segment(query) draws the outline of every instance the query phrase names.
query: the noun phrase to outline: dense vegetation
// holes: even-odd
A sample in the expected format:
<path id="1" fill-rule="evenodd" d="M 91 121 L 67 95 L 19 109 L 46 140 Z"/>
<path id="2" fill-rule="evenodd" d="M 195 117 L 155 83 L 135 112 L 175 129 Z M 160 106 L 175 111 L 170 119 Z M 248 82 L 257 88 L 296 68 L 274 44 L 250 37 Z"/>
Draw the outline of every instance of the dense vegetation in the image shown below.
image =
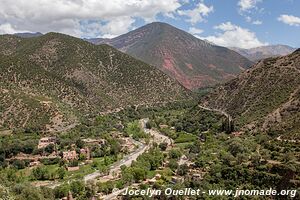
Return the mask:
<path id="1" fill-rule="evenodd" d="M 110 142 L 106 149 L 94 149 L 94 162 L 86 168 L 73 176 L 62 168 L 60 161 L 45 161 L 42 166 L 34 168 L 28 176 L 26 169 L 26 162 L 7 163 L 4 160 L 20 152 L 29 153 L 39 153 L 36 149 L 37 140 L 41 135 L 32 133 L 2 136 L 0 142 L 2 165 L 0 172 L 0 181 L 4 189 L 0 190 L 3 195 L 11 195 L 21 200 L 26 196 L 31 199 L 52 199 L 64 197 L 70 190 L 76 199 L 88 199 L 96 193 L 109 194 L 115 188 L 131 187 L 135 182 L 143 189 L 150 187 L 159 189 L 172 188 L 193 188 L 205 191 L 212 189 L 266 189 L 273 188 L 278 190 L 287 189 L 299 189 L 300 176 L 299 169 L 300 150 L 297 142 L 281 140 L 276 136 L 261 132 L 254 135 L 245 133 L 241 134 L 234 133 L 230 134 L 225 133 L 224 124 L 227 118 L 221 114 L 201 109 L 195 101 L 180 103 L 170 103 L 163 106 L 150 107 L 134 106 L 124 109 L 117 113 L 113 113 L 96 117 L 94 121 L 86 120 L 80 125 L 65 133 L 58 134 L 60 140 L 58 148 L 67 148 L 73 143 L 79 147 L 83 145 L 80 139 L 84 137 L 93 138 L 104 138 Z M 148 152 L 143 154 L 129 167 L 122 166 L 121 178 L 113 181 L 92 183 L 85 183 L 81 181 L 82 175 L 97 169 L 105 173 L 110 165 L 119 158 L 120 150 L 117 140 L 113 137 L 115 132 L 121 132 L 125 136 L 131 136 L 138 140 L 147 138 L 139 126 L 137 120 L 143 118 L 149 118 L 149 123 L 145 126 L 159 131 L 175 141 L 171 149 L 167 149 L 167 143 L 154 144 Z M 32 181 L 39 180 L 53 180 L 70 181 L 52 189 L 38 188 L 29 186 Z M 162 177 L 153 184 L 145 181 L 153 178 L 158 173 Z M 123 199 L 152 199 L 144 196 L 133 197 L 127 196 Z M 220 196 L 210 197 L 203 195 L 199 199 L 220 199 Z M 187 163 L 180 164 L 183 156 L 187 157 Z M 194 179 L 193 174 L 200 173 L 200 178 Z M 47 146 L 44 152 L 51 152 L 52 148 Z M 156 199 L 169 199 L 163 195 Z M 178 178 L 183 181 L 174 181 L 174 176 Z M 181 197 L 172 197 L 172 199 L 181 199 Z M 222 199 L 228 199 L 224 195 Z M 261 197 L 262 200 L 268 197 Z"/>

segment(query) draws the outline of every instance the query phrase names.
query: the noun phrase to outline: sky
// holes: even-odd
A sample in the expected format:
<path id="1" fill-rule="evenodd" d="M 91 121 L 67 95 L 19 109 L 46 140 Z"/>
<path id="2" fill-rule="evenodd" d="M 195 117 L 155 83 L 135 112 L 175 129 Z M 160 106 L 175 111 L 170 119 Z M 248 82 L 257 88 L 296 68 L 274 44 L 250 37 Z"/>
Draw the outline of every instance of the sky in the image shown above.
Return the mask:
<path id="1" fill-rule="evenodd" d="M 29 0 L 0 0 L 0 34 L 10 34 L 20 32 L 59 32 L 82 38 L 91 38 L 102 37 L 111 38 L 120 35 L 149 23 L 156 21 L 165 22 L 188 32 L 201 39 L 204 39 L 221 46 L 245 48 L 252 48 L 265 45 L 284 44 L 294 47 L 300 47 L 300 0 Z"/>

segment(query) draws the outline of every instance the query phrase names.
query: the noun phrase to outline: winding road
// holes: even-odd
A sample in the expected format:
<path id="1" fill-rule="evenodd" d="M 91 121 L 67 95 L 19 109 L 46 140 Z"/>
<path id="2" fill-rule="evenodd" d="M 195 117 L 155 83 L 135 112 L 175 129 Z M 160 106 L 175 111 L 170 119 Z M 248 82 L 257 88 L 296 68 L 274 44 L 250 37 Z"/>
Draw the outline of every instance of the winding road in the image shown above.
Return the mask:
<path id="1" fill-rule="evenodd" d="M 150 142 L 147 144 L 131 139 L 133 143 L 139 147 L 136 150 L 130 154 L 125 156 L 122 160 L 115 162 L 110 168 L 108 175 L 104 175 L 104 174 L 97 171 L 87 175 L 83 178 L 85 182 L 96 180 L 100 182 L 106 182 L 110 180 L 114 180 L 115 179 L 117 174 L 121 172 L 121 166 L 124 165 L 128 167 L 131 166 L 132 162 L 136 160 L 139 156 L 148 150 L 153 144 L 154 143 L 160 143 L 165 142 L 170 146 L 174 143 L 173 140 L 155 130 L 146 128 L 146 125 L 149 120 L 150 119 L 140 119 L 140 125 L 144 132 L 151 135 L 152 136 Z M 116 197 L 122 192 L 126 190 L 126 188 L 123 189 L 119 190 L 107 195 L 106 195 L 100 198 L 105 199 L 109 200 Z M 54 189 L 54 188 L 59 186 L 63 183 L 52 182 L 54 183 L 47 185 L 47 187 Z"/>
<path id="2" fill-rule="evenodd" d="M 121 172 L 121 166 L 124 165 L 128 167 L 131 166 L 131 163 L 136 160 L 139 156 L 145 152 L 151 147 L 154 142 L 159 143 L 166 142 L 169 146 L 173 144 L 172 140 L 166 136 L 161 134 L 157 131 L 152 129 L 147 129 L 146 125 L 149 120 L 150 119 L 142 119 L 139 121 L 140 125 L 144 132 L 151 135 L 152 137 L 148 145 L 134 140 L 132 138 L 132 142 L 136 144 L 138 147 L 135 151 L 130 154 L 126 156 L 121 160 L 113 164 L 110 168 L 109 173 L 108 175 L 104 175 L 97 171 L 91 174 L 85 175 L 84 180 L 85 182 L 99 178 L 100 183 L 101 182 L 105 182 L 111 180 L 113 180 L 117 174 Z"/>
<path id="3" fill-rule="evenodd" d="M 138 157 L 140 155 L 144 153 L 149 147 L 149 146 L 142 143 L 134 140 L 132 138 L 132 142 L 136 144 L 138 147 L 135 151 L 130 154 L 125 156 L 122 160 L 118 161 L 111 166 L 109 171 L 108 175 L 104 175 L 97 171 L 91 174 L 86 175 L 84 178 L 84 180 L 85 182 L 99 178 L 100 178 L 99 181 L 101 182 L 105 182 L 114 179 L 116 174 L 118 174 L 121 170 L 121 166 L 123 165 L 127 166 L 127 167 L 131 165 L 132 161 L 135 161 Z"/>
<path id="4" fill-rule="evenodd" d="M 232 121 L 232 117 L 227 113 L 224 111 L 217 109 L 210 108 L 199 105 L 197 106 L 205 110 L 212 111 L 220 113 L 225 116 L 230 120 L 228 121 Z"/>
<path id="5" fill-rule="evenodd" d="M 170 147 L 173 143 L 173 140 L 168 137 L 164 135 L 163 135 L 157 131 L 152 129 L 148 129 L 146 126 L 146 125 L 149 120 L 150 119 L 141 119 L 140 121 L 140 125 L 144 132 L 151 135 L 152 137 L 152 138 L 148 145 L 145 145 L 143 149 L 146 149 L 142 152 L 144 152 L 152 146 L 155 141 L 155 143 L 159 143 L 166 142 Z M 101 199 L 106 200 L 116 199 L 118 195 L 119 195 L 127 189 L 129 187 L 125 187 L 125 188 L 118 190 L 118 189 L 107 195 L 101 197 Z M 132 161 L 137 159 L 138 155 L 136 156 L 135 156 L 129 161 L 125 163 L 130 165 L 127 166 L 130 166 Z M 122 166 L 118 164 L 116 167 L 111 168 L 114 169 L 118 166 Z M 141 152 L 139 155 L 142 154 Z M 102 177 L 101 178 L 102 180 Z"/>
<path id="6" fill-rule="evenodd" d="M 149 119 L 145 118 L 147 119 L 142 119 L 140 120 L 140 124 L 143 129 L 144 132 L 151 135 L 153 137 L 152 142 L 160 143 L 165 142 L 169 145 L 167 146 L 171 146 L 174 142 L 173 140 L 166 136 L 153 129 L 148 129 L 146 126 L 146 125 L 149 121 Z"/>

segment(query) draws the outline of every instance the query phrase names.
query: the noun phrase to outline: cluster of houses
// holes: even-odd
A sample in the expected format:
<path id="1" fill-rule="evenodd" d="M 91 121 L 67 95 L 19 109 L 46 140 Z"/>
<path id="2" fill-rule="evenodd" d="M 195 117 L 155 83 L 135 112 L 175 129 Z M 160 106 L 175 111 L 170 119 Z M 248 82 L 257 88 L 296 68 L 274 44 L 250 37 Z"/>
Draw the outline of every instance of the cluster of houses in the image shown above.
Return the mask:
<path id="1" fill-rule="evenodd" d="M 32 167 L 40 165 L 42 159 L 51 159 L 60 158 L 68 162 L 72 161 L 77 160 L 81 157 L 83 157 L 86 162 L 90 161 L 91 157 L 91 154 L 89 146 L 94 145 L 104 145 L 106 141 L 103 139 L 83 139 L 86 145 L 82 148 L 79 150 L 79 154 L 75 149 L 75 145 L 72 145 L 73 149 L 64 151 L 60 154 L 57 150 L 56 146 L 57 142 L 57 138 L 55 137 L 42 137 L 44 138 L 40 138 L 37 147 L 38 149 L 42 149 L 45 148 L 51 144 L 55 146 L 54 150 L 51 154 L 46 156 L 44 155 L 29 155 L 21 153 L 20 153 L 12 159 L 19 160 L 30 160 L 29 166 Z M 74 171 L 79 169 L 79 165 L 74 167 L 67 167 L 68 172 L 69 171 Z"/>
<path id="2" fill-rule="evenodd" d="M 60 158 L 67 162 L 70 162 L 75 160 L 79 160 L 80 158 L 84 158 L 85 162 L 85 163 L 89 163 L 91 160 L 91 152 L 90 147 L 94 145 L 102 146 L 106 144 L 107 141 L 104 139 L 92 139 L 90 138 L 82 139 L 83 143 L 84 141 L 85 146 L 79 150 L 79 152 L 75 150 L 76 146 L 75 144 L 72 145 L 70 150 L 66 150 L 59 153 L 57 149 L 57 144 L 58 140 L 57 138 L 53 136 L 48 136 L 50 137 L 46 137 L 40 138 L 37 147 L 39 149 L 43 149 L 50 145 L 54 145 L 54 151 L 49 155 L 29 155 L 20 153 L 15 157 L 12 159 L 23 160 L 30 160 L 30 162 L 29 166 L 32 167 L 40 165 L 42 159 L 51 159 Z M 125 138 L 120 136 L 122 135 L 117 135 L 116 139 L 117 138 L 121 140 L 122 151 L 130 152 L 134 150 L 136 146 L 130 138 Z M 74 171 L 79 169 L 79 165 L 74 167 L 67 167 L 68 172 L 69 171 Z"/>
<path id="3" fill-rule="evenodd" d="M 45 137 L 40 139 L 38 145 L 38 149 L 44 148 L 51 144 L 56 145 L 57 141 L 56 137 Z M 65 161 L 75 160 L 79 159 L 79 156 L 75 150 L 68 150 L 62 152 L 62 159 L 67 160 Z M 86 160 L 90 160 L 91 157 L 89 147 L 85 147 L 81 149 L 80 150 L 80 155 L 84 155 L 86 159 Z M 103 140 L 91 140 L 96 144 L 103 144 Z M 90 143 L 89 140 L 86 140 L 88 144 Z M 85 140 L 84 141 L 85 143 Z"/>
<path id="4" fill-rule="evenodd" d="M 20 153 L 13 157 L 5 160 L 11 161 L 14 160 L 20 160 L 29 161 L 29 167 L 33 167 L 41 165 L 44 159 L 48 159 L 52 160 L 57 158 L 62 159 L 68 163 L 73 161 L 80 160 L 84 160 L 84 164 L 91 163 L 91 146 L 101 146 L 106 145 L 107 141 L 104 139 L 98 139 L 86 138 L 81 140 L 85 143 L 83 148 L 75 150 L 77 146 L 74 144 L 70 146 L 72 147 L 68 150 L 59 151 L 57 147 L 58 142 L 58 138 L 54 136 L 50 136 L 48 137 L 44 137 L 40 138 L 38 142 L 37 148 L 43 152 L 40 154 L 35 154 L 37 155 Z M 128 152 L 132 152 L 136 148 L 136 144 L 129 138 L 125 138 L 122 134 L 118 133 L 115 136 L 115 138 L 121 141 L 121 151 L 128 153 Z M 50 145 L 53 145 L 53 150 L 50 154 L 43 150 Z M 79 165 L 75 167 L 67 167 L 67 171 L 74 171 L 79 169 Z"/>
<path id="5" fill-rule="evenodd" d="M 136 147 L 136 145 L 133 141 L 132 138 L 126 137 L 124 137 L 122 133 L 118 132 L 114 132 L 113 134 L 114 138 L 115 138 L 121 141 L 121 151 L 125 153 L 132 152 L 133 152 Z"/>

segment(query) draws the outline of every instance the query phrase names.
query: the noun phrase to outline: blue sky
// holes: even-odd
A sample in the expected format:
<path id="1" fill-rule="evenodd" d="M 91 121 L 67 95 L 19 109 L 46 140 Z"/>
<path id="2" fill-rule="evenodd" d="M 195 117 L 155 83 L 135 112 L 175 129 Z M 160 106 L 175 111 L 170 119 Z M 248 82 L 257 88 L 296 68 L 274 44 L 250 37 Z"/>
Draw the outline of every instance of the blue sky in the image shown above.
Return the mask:
<path id="1" fill-rule="evenodd" d="M 125 0 L 52 0 L 0 0 L 0 34 L 23 32 L 59 32 L 79 37 L 91 38 L 94 37 L 114 37 L 154 21 L 159 21 L 166 22 L 190 33 L 201 39 L 205 39 L 222 46 L 234 46 L 244 48 L 249 48 L 271 44 L 286 44 L 295 47 L 300 47 L 300 42 L 299 38 L 300 32 L 300 0 Z"/>
<path id="2" fill-rule="evenodd" d="M 296 16 L 300 18 L 300 0 L 271 0 L 257 1 L 254 7 L 246 10 L 241 10 L 241 6 L 238 6 L 239 1 L 235 0 L 208 0 L 201 2 L 208 6 L 213 6 L 213 11 L 204 17 L 204 21 L 199 22 L 194 25 L 187 23 L 185 17 L 177 17 L 173 19 L 160 16 L 159 20 L 169 23 L 184 30 L 188 31 L 191 26 L 204 31 L 199 36 L 203 38 L 213 35 L 215 36 L 223 32 L 215 28 L 217 26 L 223 23 L 229 22 L 244 29 L 247 29 L 251 32 L 255 33 L 257 39 L 263 43 L 274 44 L 286 44 L 295 47 L 300 47 L 300 21 L 296 24 L 291 25 L 289 21 L 284 22 L 277 19 L 282 15 Z M 190 1 L 190 3 L 181 8 L 195 8 L 196 4 L 202 1 Z"/>

